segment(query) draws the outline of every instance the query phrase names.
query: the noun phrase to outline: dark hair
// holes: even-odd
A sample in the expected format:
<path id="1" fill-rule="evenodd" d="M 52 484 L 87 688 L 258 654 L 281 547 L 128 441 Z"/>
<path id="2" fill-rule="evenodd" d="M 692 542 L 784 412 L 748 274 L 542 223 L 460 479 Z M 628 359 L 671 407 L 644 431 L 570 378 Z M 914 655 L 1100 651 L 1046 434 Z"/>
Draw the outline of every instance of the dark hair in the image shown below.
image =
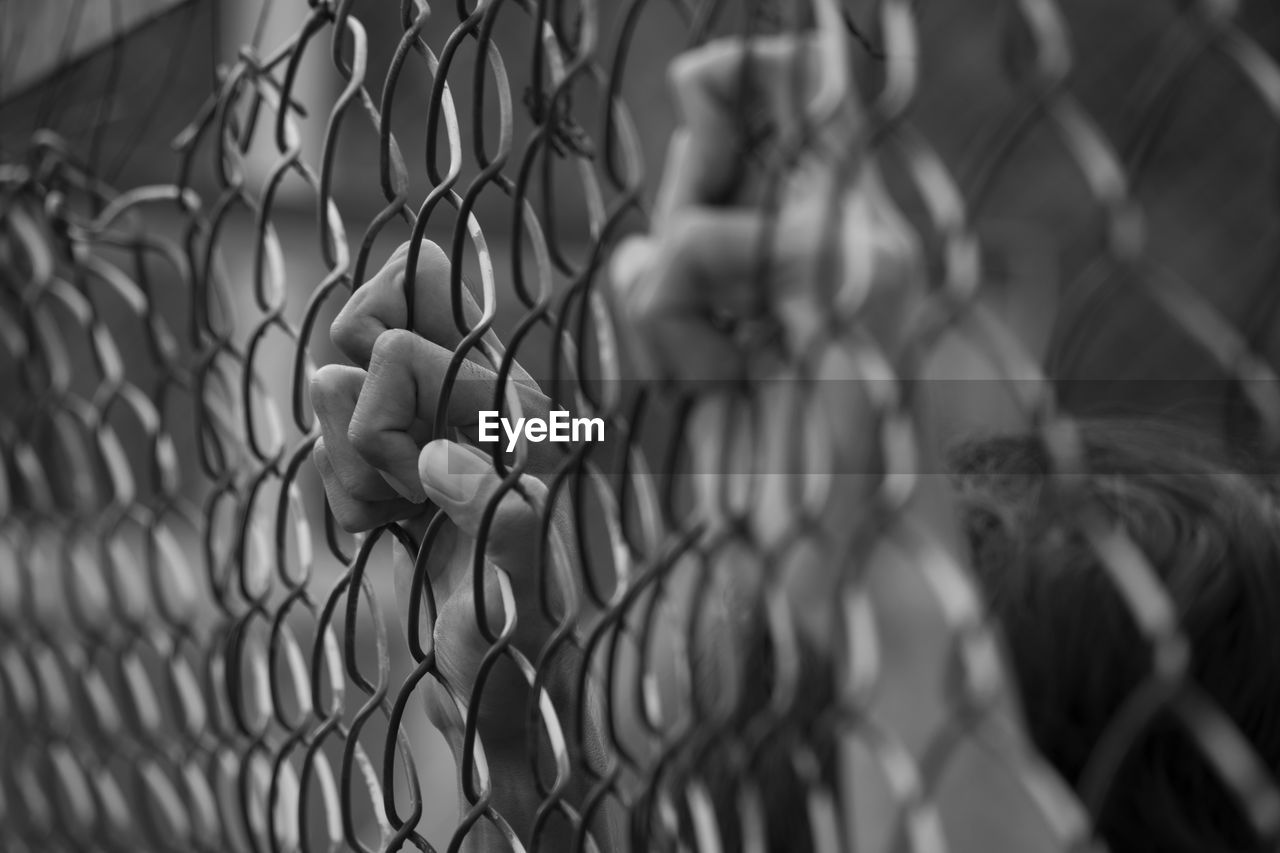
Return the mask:
<path id="1" fill-rule="evenodd" d="M 1049 455 L 1036 438 L 997 438 L 964 444 L 951 457 L 976 576 L 992 614 L 1004 632 L 1032 737 L 1043 754 L 1070 783 L 1077 784 L 1096 744 L 1124 701 L 1152 669 L 1151 652 L 1100 559 L 1081 532 L 1072 500 L 1085 500 L 1121 526 L 1146 557 L 1169 594 L 1191 648 L 1190 678 L 1232 719 L 1273 775 L 1280 766 L 1280 520 L 1267 490 L 1205 438 L 1165 426 L 1138 422 L 1101 422 L 1080 426 L 1088 474 L 1070 489 L 1058 489 Z M 1183 728 L 1166 712 L 1149 725 L 1126 756 L 1096 822 L 1112 851 L 1252 851 L 1262 847 L 1234 800 Z"/>
<path id="2" fill-rule="evenodd" d="M 1049 454 L 1034 436 L 1000 437 L 967 442 L 952 453 L 950 462 L 975 574 L 992 617 L 1004 634 L 1030 733 L 1040 751 L 1071 784 L 1076 784 L 1115 713 L 1152 669 L 1151 653 L 1106 569 L 1079 528 L 1081 504 L 1090 504 L 1124 529 L 1159 575 L 1192 648 L 1189 678 L 1232 719 L 1274 775 L 1280 765 L 1280 522 L 1266 489 L 1201 434 L 1153 423 L 1112 421 L 1080 424 L 1087 474 L 1059 489 Z M 1266 849 L 1185 730 L 1167 712 L 1145 727 L 1121 766 L 1096 823 L 1112 853 L 1236 853 Z M 690 782 L 703 786 L 725 850 L 742 848 L 735 797 L 742 769 L 732 747 L 768 704 L 775 685 L 774 654 L 758 611 L 737 647 L 741 663 L 735 708 L 713 731 L 674 750 L 663 776 L 632 812 L 632 840 L 638 849 L 676 849 L 659 841 L 656 795 L 663 789 L 674 798 L 676 838 L 693 838 L 695 821 L 687 798 Z M 765 811 L 765 850 L 812 850 L 804 782 L 796 775 L 790 738 L 766 740 L 753 765 Z M 818 772 L 827 784 L 835 784 L 830 732 L 820 722 L 834 700 L 826 651 L 802 648 L 800 691 L 786 721 L 786 729 L 826 758 Z M 729 689 L 715 668 L 725 657 L 712 655 L 698 661 L 697 681 L 713 694 Z"/>

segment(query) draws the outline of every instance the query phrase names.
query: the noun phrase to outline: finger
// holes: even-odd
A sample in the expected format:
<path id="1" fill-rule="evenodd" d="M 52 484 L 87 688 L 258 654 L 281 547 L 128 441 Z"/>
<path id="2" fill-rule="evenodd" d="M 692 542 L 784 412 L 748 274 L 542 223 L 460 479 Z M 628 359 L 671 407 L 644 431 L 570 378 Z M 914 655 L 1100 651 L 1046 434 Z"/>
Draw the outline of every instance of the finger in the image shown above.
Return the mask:
<path id="1" fill-rule="evenodd" d="M 669 230 L 668 225 L 681 210 L 694 205 L 719 205 L 741 200 L 747 195 L 742 183 L 744 164 L 737 127 L 723 127 L 707 133 L 704 122 L 703 131 L 697 135 L 688 127 L 677 127 L 670 140 L 656 198 L 652 219 L 654 231 L 661 233 Z"/>
<path id="2" fill-rule="evenodd" d="M 621 295 L 622 310 L 639 337 L 647 362 L 658 365 L 666 379 L 720 383 L 741 376 L 745 359 L 721 320 L 760 317 L 768 307 L 767 285 L 780 271 L 771 268 L 768 281 L 758 273 L 762 260 L 779 265 L 785 257 L 776 252 L 765 253 L 762 246 L 769 230 L 760 212 L 745 209 L 717 212 L 694 210 L 681 214 L 679 227 L 673 229 L 647 259 L 647 269 L 638 275 L 634 270 L 622 270 L 619 285 L 630 288 Z M 641 263 L 623 258 L 619 264 Z"/>
<path id="3" fill-rule="evenodd" d="M 670 64 L 670 85 L 681 116 L 682 127 L 673 135 L 659 192 L 655 215 L 659 224 L 688 205 L 727 203 L 733 195 L 743 196 L 742 174 L 754 130 L 779 121 L 769 103 L 779 99 L 760 96 L 760 86 L 775 88 L 787 75 L 783 72 L 797 52 L 795 39 L 754 39 L 748 67 L 748 50 L 741 39 L 721 39 L 679 56 Z"/>
<path id="4" fill-rule="evenodd" d="M 376 340 L 385 330 L 406 328 L 406 306 L 404 292 L 404 275 L 407 267 L 409 242 L 400 247 L 377 273 L 354 292 L 331 326 L 331 337 L 335 345 L 357 365 L 368 366 Z M 414 278 L 415 304 L 413 331 L 445 347 L 454 347 L 463 337 L 456 324 L 450 289 L 451 261 L 442 249 L 431 241 L 421 241 Z M 483 315 L 470 290 L 464 283 L 461 291 L 463 315 L 469 328 L 478 322 Z"/>
<path id="5" fill-rule="evenodd" d="M 760 280 L 761 262 L 785 263 L 789 255 L 766 247 L 766 242 L 777 244 L 779 235 L 760 211 L 751 209 L 722 210 L 691 209 L 681 213 L 673 230 L 662 238 L 650 260 L 649 271 L 630 292 L 632 307 L 643 312 L 655 306 L 665 309 L 702 310 L 734 316 L 750 315 L 767 307 L 767 282 Z M 779 270 L 771 266 L 767 271 L 771 279 L 778 277 Z"/>
<path id="6" fill-rule="evenodd" d="M 626 355 L 625 363 L 637 365 L 641 377 L 653 378 L 661 372 L 650 356 L 634 311 L 631 307 L 633 301 L 638 301 L 636 291 L 651 273 L 657 251 L 657 241 L 644 235 L 633 235 L 622 240 L 615 248 L 609 260 L 609 305 L 618 318 L 619 342 Z"/>
<path id="7" fill-rule="evenodd" d="M 352 445 L 365 461 L 374 466 L 401 496 L 418 504 L 426 499 L 417 475 L 418 453 L 434 425 L 438 405 L 453 351 L 403 330 L 389 330 L 379 337 L 372 352 L 368 378 L 362 387 L 348 434 Z M 471 361 L 463 361 L 451 384 L 446 421 L 449 428 L 468 430 L 478 425 L 480 411 L 492 409 L 497 378 L 494 370 Z M 516 390 L 524 416 L 546 416 L 548 399 L 534 388 L 516 383 L 510 386 Z"/>
<path id="8" fill-rule="evenodd" d="M 322 480 L 330 508 L 338 524 L 348 532 L 355 533 L 367 531 L 411 516 L 421 511 L 419 507 L 399 498 L 380 501 L 367 501 L 354 498 L 339 481 L 330 456 L 323 441 L 318 441 L 313 451 L 313 459 Z"/>
<path id="9" fill-rule="evenodd" d="M 614 291 L 622 297 L 629 293 L 649 271 L 657 245 L 654 239 L 640 235 L 632 235 L 620 241 L 614 250 L 609 260 L 609 271 Z"/>
<path id="10" fill-rule="evenodd" d="M 854 100 L 846 96 L 832 115 L 818 114 L 810 101 L 820 93 L 831 93 L 826 78 L 848 74 L 820 57 L 814 37 L 777 37 L 720 40 L 681 55 L 670 65 L 671 86 L 685 126 L 673 138 L 654 215 L 659 223 L 685 205 L 722 204 L 751 195 L 747 159 L 753 154 L 761 155 L 763 144 L 784 145 L 801 139 L 821 145 L 821 151 L 838 156 L 848 149 L 856 125 Z"/>
<path id="11" fill-rule="evenodd" d="M 382 501 L 398 498 L 398 494 L 355 450 L 348 438 L 352 417 L 367 374 L 361 369 L 343 365 L 325 365 L 316 372 L 311 383 L 311 400 L 319 423 L 328 461 L 336 479 L 350 498 L 357 501 Z"/>
<path id="12" fill-rule="evenodd" d="M 460 531 L 471 537 L 479 537 L 484 514 L 500 488 L 503 481 L 488 458 L 474 449 L 446 440 L 436 440 L 426 445 L 419 456 L 418 473 L 427 496 L 447 514 Z M 526 474 L 520 481 L 520 490 L 510 489 L 500 498 L 483 544 L 486 558 L 509 573 L 515 583 L 529 580 L 533 563 L 538 554 L 542 513 L 545 507 L 546 487 L 542 482 Z"/>
<path id="13" fill-rule="evenodd" d="M 761 108 L 781 118 L 804 107 L 794 101 L 797 84 L 803 87 L 802 91 L 812 91 L 818 70 L 811 58 L 814 39 L 810 36 L 775 35 L 768 36 L 720 38 L 677 56 L 670 65 L 669 82 L 684 123 L 692 127 L 711 122 L 730 124 L 740 120 L 743 107 Z M 799 81 L 792 75 L 801 74 Z"/>

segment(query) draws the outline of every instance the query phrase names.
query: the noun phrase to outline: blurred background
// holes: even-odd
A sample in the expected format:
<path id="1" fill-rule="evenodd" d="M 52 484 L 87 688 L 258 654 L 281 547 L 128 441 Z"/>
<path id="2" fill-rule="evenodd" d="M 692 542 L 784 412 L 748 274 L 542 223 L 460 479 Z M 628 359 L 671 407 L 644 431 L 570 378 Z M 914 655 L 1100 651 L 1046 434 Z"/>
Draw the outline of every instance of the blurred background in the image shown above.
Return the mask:
<path id="1" fill-rule="evenodd" d="M 1060 6 L 1069 26 L 1074 69 L 1066 85 L 1135 171 L 1130 176 L 1148 214 L 1149 257 L 1210 300 L 1230 322 L 1267 344 L 1274 316 L 1275 234 L 1276 81 L 1262 91 L 1217 51 L 1205 48 L 1205 29 L 1181 14 L 1182 3 L 1148 0 L 1118 5 L 1100 0 L 1073 0 Z M 217 76 L 249 44 L 251 53 L 268 56 L 297 32 L 307 4 L 285 0 L 136 0 L 89 4 L 78 0 L 7 0 L 1 10 L 5 49 L 0 74 L 0 149 L 6 158 L 19 157 L 37 128 L 53 129 L 117 188 L 171 182 L 178 164 L 172 142 L 211 95 Z M 1082 277 L 1101 240 L 1102 214 L 1049 118 L 1029 107 L 1028 43 L 1018 47 L 1016 4 L 1002 0 L 970 0 L 921 8 L 921 92 L 908 114 L 967 190 L 982 196 L 970 212 L 988 253 L 988 278 L 1035 276 L 1010 297 L 1026 301 L 1027 323 Z M 1211 417 L 1215 368 L 1145 301 L 1140 288 L 1117 282 L 1065 307 L 1052 368 L 1058 379 L 1089 381 L 1063 385 L 1066 402 L 1078 410 L 1185 405 L 1185 387 L 1171 393 L 1155 380 L 1204 381 L 1205 409 L 1187 417 Z M 667 61 L 685 46 L 686 12 L 676 1 L 648 3 L 627 33 L 621 92 L 633 111 L 651 191 L 675 117 L 664 78 Z M 363 116 L 344 122 L 337 138 L 333 193 L 353 241 L 383 205 L 376 132 Z M 434 77 L 417 57 L 410 57 L 391 103 L 392 127 L 409 168 L 411 204 L 430 189 L 424 166 L 426 112 Z M 299 68 L 295 99 L 314 104 L 299 122 L 303 159 L 318 168 L 329 109 L 343 86 L 330 58 L 331 29 L 322 29 Z M 317 282 L 314 194 L 291 172 L 278 190 L 274 219 L 287 252 L 290 285 L 309 290 Z M 517 157 L 531 129 L 531 18 L 516 7 L 500 15 L 494 32 L 513 100 Z M 368 82 L 375 99 L 403 31 L 400 2 L 367 0 L 352 7 L 368 31 Z M 587 203 L 569 160 L 558 158 L 553 206 L 557 236 L 565 245 L 588 244 Z M 1273 55 L 1280 49 L 1280 10 L 1264 0 L 1246 0 L 1235 19 L 1240 30 Z M 475 39 L 462 39 L 448 79 L 462 122 L 472 122 Z M 476 199 L 477 217 L 499 251 L 511 224 L 505 194 L 489 186 Z M 599 84 L 575 86 L 575 115 L 594 119 L 578 129 L 600 174 Z M 260 189 L 277 158 L 270 133 L 258 133 L 248 159 L 246 184 Z M 611 60 L 624 29 L 614 4 L 599 4 L 597 53 Z M 459 19 L 454 10 L 437 3 L 421 34 L 438 51 Z M 845 3 L 873 54 L 880 40 L 870 0 Z M 393 222 L 370 255 L 375 268 L 408 231 Z M 477 173 L 471 128 L 463 127 L 461 187 Z M 447 243 L 457 221 L 442 208 L 432 219 L 428 237 Z M 489 151 L 496 147 L 497 110 L 491 81 L 483 119 Z M 201 193 L 213 188 L 207 170 L 190 176 Z M 235 211 L 225 227 L 250 227 L 252 219 Z M 878 62 L 868 58 L 865 79 L 874 88 Z M 1028 127 L 1007 144 L 1016 117 Z M 518 302 L 498 300 L 520 315 Z M 1087 327 L 1088 346 L 1075 339 Z"/>

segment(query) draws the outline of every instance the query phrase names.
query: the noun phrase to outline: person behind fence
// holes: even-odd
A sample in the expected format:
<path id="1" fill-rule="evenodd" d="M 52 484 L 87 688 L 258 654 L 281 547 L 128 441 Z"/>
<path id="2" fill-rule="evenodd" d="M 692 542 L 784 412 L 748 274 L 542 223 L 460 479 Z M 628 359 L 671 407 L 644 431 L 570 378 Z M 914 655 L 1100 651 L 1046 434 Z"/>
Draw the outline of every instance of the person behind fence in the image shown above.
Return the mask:
<path id="1" fill-rule="evenodd" d="M 1067 785 L 1080 785 L 1109 726 L 1153 670 L 1152 652 L 1078 518 L 1083 505 L 1138 547 L 1165 586 L 1190 647 L 1189 680 L 1234 723 L 1272 778 L 1280 769 L 1280 680 L 1280 649 L 1271 627 L 1280 608 L 1280 525 L 1268 485 L 1233 462 L 1207 437 L 1159 422 L 1105 421 L 1080 423 L 1075 434 L 1087 476 L 1056 475 L 1054 450 L 1028 423 L 962 319 L 943 332 L 921 364 L 909 414 L 917 425 L 916 492 L 857 568 L 819 559 L 793 561 L 784 579 L 802 657 L 795 713 L 821 761 L 811 772 L 838 795 L 847 847 L 890 850 L 909 828 L 864 755 L 817 723 L 835 700 L 833 610 L 851 571 L 865 572 L 882 636 L 880 681 L 867 713 L 919 760 L 949 711 L 941 684 L 948 643 L 909 566 L 939 545 L 964 556 L 990 619 L 997 625 L 1016 690 L 995 712 L 1019 739 L 1025 734 Z M 671 72 L 684 123 L 673 140 L 649 232 L 619 246 L 611 266 L 614 307 L 641 375 L 696 402 L 691 440 L 708 531 L 724 522 L 723 484 L 746 473 L 763 484 L 741 522 L 764 547 L 781 541 L 798 515 L 790 486 L 821 473 L 832 492 L 815 524 L 836 538 L 866 512 L 889 471 L 880 430 L 884 404 L 872 352 L 899 358 L 928 319 L 931 304 L 909 227 L 882 184 L 852 96 L 806 141 L 805 154 L 789 166 L 776 210 L 744 197 L 752 162 L 735 108 L 745 84 L 783 142 L 798 127 L 795 67 L 811 89 L 820 84 L 808 39 L 774 38 L 752 46 L 720 41 L 681 56 Z M 311 391 L 323 434 L 314 454 L 336 519 L 354 532 L 397 521 L 419 542 L 432 506 L 449 519 L 431 553 L 437 663 L 450 685 L 472 685 L 489 644 L 475 625 L 470 548 L 503 481 L 474 440 L 476 412 L 490 407 L 496 375 L 477 359 L 466 361 L 446 413 L 458 439 L 425 442 L 449 359 L 461 339 L 449 309 L 449 260 L 426 242 L 418 250 L 416 315 L 407 323 L 400 289 L 409 250 L 404 246 L 350 300 L 332 326 L 333 340 L 356 366 L 329 365 L 317 373 Z M 1269 850 L 1194 739 L 1166 707 L 1128 745 L 1093 822 L 1112 852 Z M 690 761 L 672 757 L 657 788 L 635 792 L 617 826 L 594 833 L 605 849 L 655 849 L 717 837 L 722 850 L 744 849 L 733 751 L 711 744 Z M 1053 850 L 1053 835 L 1009 768 L 975 748 L 961 751 L 929 789 L 950 850 Z M 715 588 L 724 606 L 705 614 L 699 676 L 734 698 L 733 720 L 745 723 L 767 706 L 779 671 L 758 603 L 760 577 L 745 567 Z M 502 568 L 518 618 L 513 643 L 533 661 L 553 627 L 542 618 L 530 564 L 539 549 L 548 486 L 532 473 L 501 494 L 485 544 L 488 623 L 504 625 Z M 495 808 L 526 841 L 542 798 L 527 755 L 526 680 L 504 661 L 488 679 L 475 711 Z M 805 781 L 781 745 L 757 764 L 768 850 L 816 850 Z M 719 445 L 743 396 L 766 413 L 806 405 L 830 454 L 788 469 L 770 454 L 787 452 L 786 419 L 764 417 L 762 449 L 736 459 Z M 431 718 L 461 756 L 469 700 L 433 683 L 426 694 Z M 797 403 L 795 383 L 757 381 L 798 361 L 802 352 L 818 392 Z M 537 384 L 517 365 L 510 388 L 527 414 L 548 409 Z M 549 696 L 568 710 L 575 662 L 567 660 L 547 681 Z M 483 820 L 466 840 L 471 849 L 506 849 L 501 833 Z M 543 849 L 568 849 L 573 830 L 554 821 L 540 830 Z M 758 344 L 764 314 L 778 322 L 769 347 Z M 763 292 L 756 271 L 764 254 L 772 256 Z M 579 806 L 587 792 L 578 782 L 565 796 Z M 395 567 L 401 582 L 413 573 L 407 557 Z M 589 740 L 602 738 L 598 719 L 589 719 Z M 547 558 L 572 564 L 571 548 Z"/>

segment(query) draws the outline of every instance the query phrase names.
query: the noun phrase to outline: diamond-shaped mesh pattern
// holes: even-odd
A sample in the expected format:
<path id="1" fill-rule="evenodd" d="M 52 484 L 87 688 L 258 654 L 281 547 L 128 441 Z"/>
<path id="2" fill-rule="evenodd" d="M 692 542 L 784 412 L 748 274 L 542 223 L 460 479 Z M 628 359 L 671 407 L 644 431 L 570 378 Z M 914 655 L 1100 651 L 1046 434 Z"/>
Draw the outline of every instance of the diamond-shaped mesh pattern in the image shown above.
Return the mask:
<path id="1" fill-rule="evenodd" d="M 536 656 L 519 651 L 502 625 L 484 625 L 492 661 L 511 660 L 542 687 L 550 667 L 576 661 L 572 694 L 526 707 L 541 799 L 527 849 L 621 849 L 765 849 L 776 833 L 770 778 L 785 764 L 807 807 L 797 816 L 816 850 L 854 849 L 857 831 L 830 754 L 857 744 L 889 795 L 901 850 L 948 850 L 935 792 L 960 750 L 977 747 L 1003 767 L 1062 849 L 1089 849 L 1118 764 L 1159 713 L 1177 720 L 1263 837 L 1280 839 L 1280 794 L 1236 727 L 1189 677 L 1189 643 L 1157 570 L 1121 526 L 1062 486 L 1067 523 L 1095 552 L 1150 650 L 1150 667 L 1101 739 L 1073 796 L 1002 714 L 1014 689 L 963 556 L 911 515 L 912 496 L 929 480 L 909 380 L 947 330 L 969 329 L 1023 405 L 1057 471 L 1087 473 L 1078 432 L 1044 373 L 1092 352 L 1082 320 L 1045 365 L 977 304 L 994 277 L 1018 285 L 1024 260 L 1060 288 L 1060 305 L 1088 319 L 1101 284 L 1143 293 L 1182 334 L 1190 359 L 1232 388 L 1224 419 L 1280 440 L 1280 407 L 1267 358 L 1265 322 L 1181 273 L 1158 232 L 1169 201 L 1144 185 L 1197 74 L 1229 75 L 1269 133 L 1280 123 L 1280 66 L 1238 26 L 1233 2 L 1170 2 L 1159 43 L 1122 87 L 1126 106 L 1098 116 L 1071 78 L 1092 79 L 1078 23 L 1054 0 L 982 2 L 990 45 L 1002 52 L 965 115 L 979 141 L 960 159 L 929 89 L 963 15 L 899 0 L 859 3 L 839 41 L 868 78 L 859 81 L 869 150 L 895 174 L 892 189 L 912 223 L 931 301 L 901 353 L 886 353 L 859 331 L 864 318 L 833 305 L 823 334 L 784 374 L 803 381 L 828 349 L 857 339 L 859 375 L 873 377 L 880 483 L 835 538 L 824 523 L 839 492 L 808 482 L 779 531 L 762 541 L 728 487 L 713 519 L 694 511 L 681 470 L 694 421 L 659 388 L 628 381 L 606 295 L 606 259 L 620 235 L 644 226 L 658 165 L 647 142 L 659 120 L 636 110 L 632 70 L 729 32 L 746 39 L 803 25 L 809 4 L 660 0 L 399 4 L 397 44 L 372 45 L 365 2 L 276 2 L 274 15 L 292 20 L 285 37 L 224 51 L 212 94 L 191 108 L 169 183 L 116 189 L 59 136 L 38 133 L 0 168 L 0 708 L 0 846 L 9 851 L 456 849 L 477 832 L 512 835 L 470 727 L 460 769 L 431 748 L 421 709 L 423 683 L 449 684 L 429 640 L 434 601 L 426 563 L 444 519 L 418 538 L 397 524 L 352 537 L 335 525 L 311 457 L 319 433 L 306 389 L 316 366 L 333 361 L 326 323 L 401 241 L 434 238 L 473 283 L 482 319 L 464 323 L 455 359 L 530 366 L 553 401 L 605 421 L 611 447 L 566 446 L 544 478 L 583 552 L 580 602 L 569 610 L 542 602 L 557 629 Z M 924 620 L 950 645 L 938 692 L 945 720 L 915 749 L 869 710 L 882 675 L 876 637 L 884 627 L 863 566 L 883 546 L 902 550 Z M 724 609 L 726 567 L 757 582 L 741 611 L 758 613 L 768 696 L 747 711 L 703 666 L 705 615 Z M 1043 191 L 1079 200 L 1089 276 L 1036 265 L 1035 238 L 999 220 L 1001 193 L 1036 169 L 1065 178 Z M 783 576 L 797 558 L 841 568 L 830 664 L 808 664 L 808 642 L 788 614 Z M 824 435 L 803 429 L 813 383 L 795 382 L 796 442 L 818 471 L 838 465 Z M 392 589 L 393 553 L 421 550 L 409 582 Z M 757 417 L 746 400 L 722 440 L 731 446 Z M 353 169 L 370 179 L 357 202 L 335 189 Z M 816 713 L 802 698 L 815 678 L 830 697 Z M 338 86 L 308 86 L 318 62 L 336 71 Z M 504 323 L 505 359 L 480 334 Z M 508 472 L 510 488 L 530 463 L 526 445 Z M 555 525 L 548 523 L 536 565 L 549 559 Z M 462 809 L 450 809 L 458 776 L 465 780 Z"/>

